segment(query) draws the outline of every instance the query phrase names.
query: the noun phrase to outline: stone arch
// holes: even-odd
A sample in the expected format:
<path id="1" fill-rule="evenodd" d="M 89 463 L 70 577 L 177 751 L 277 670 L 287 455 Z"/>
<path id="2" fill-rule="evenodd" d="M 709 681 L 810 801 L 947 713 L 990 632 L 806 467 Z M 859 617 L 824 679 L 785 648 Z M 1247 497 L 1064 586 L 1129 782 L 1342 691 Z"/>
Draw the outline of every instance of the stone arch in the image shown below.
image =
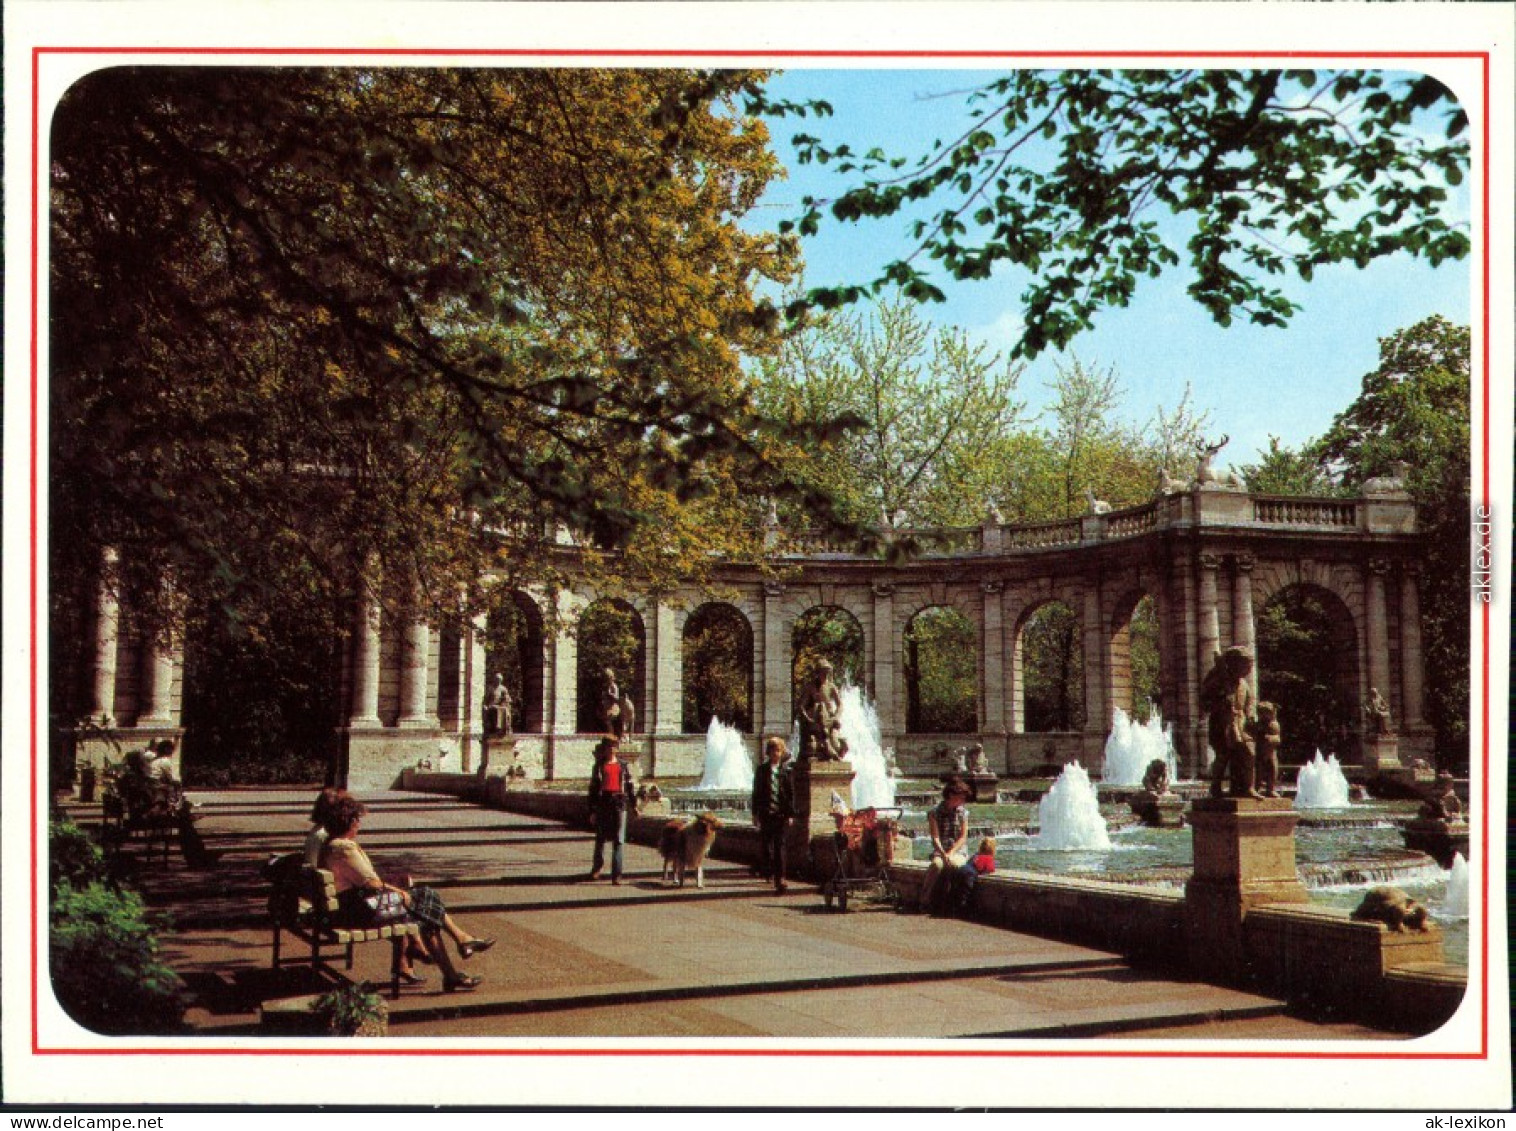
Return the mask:
<path id="1" fill-rule="evenodd" d="M 1107 631 L 1106 658 L 1109 674 L 1109 693 L 1107 707 L 1113 713 L 1117 706 L 1139 721 L 1146 721 L 1150 701 L 1166 717 L 1173 715 L 1173 707 L 1164 703 L 1161 676 L 1161 631 L 1157 598 L 1140 586 L 1126 591 L 1117 599 Z M 1110 719 L 1101 722 L 1109 726 Z"/>
<path id="2" fill-rule="evenodd" d="M 978 729 L 979 695 L 979 644 L 974 621 L 952 604 L 925 605 L 909 617 L 902 633 L 902 649 L 907 733 L 975 733 Z"/>
<path id="3" fill-rule="evenodd" d="M 1282 755 L 1290 762 L 1307 761 L 1317 749 L 1346 758 L 1357 751 L 1363 691 L 1358 622 L 1346 601 L 1336 592 L 1314 582 L 1301 581 L 1275 588 L 1257 607 L 1258 695 L 1278 705 L 1283 740 Z"/>
<path id="4" fill-rule="evenodd" d="M 724 602 L 708 602 L 693 610 L 684 621 L 681 635 L 683 680 L 681 729 L 686 733 L 703 733 L 713 716 L 747 734 L 753 731 L 754 634 L 751 621 L 739 608 Z"/>
<path id="5" fill-rule="evenodd" d="M 631 699 L 635 712 L 634 729 L 640 732 L 647 718 L 646 703 L 647 634 L 642 614 L 630 603 L 622 599 L 603 597 L 590 602 L 580 612 L 575 632 L 577 644 L 576 670 L 577 676 L 576 730 L 580 733 L 596 733 L 605 729 L 600 713 L 600 697 L 604 682 L 603 674 L 606 667 L 614 671 L 622 695 Z"/>
<path id="6" fill-rule="evenodd" d="M 1020 731 L 1027 733 L 1077 731 L 1084 725 L 1084 656 L 1081 615 L 1075 605 L 1059 595 L 1034 602 L 1024 610 L 1015 628 L 1013 662 Z"/>
<path id="7" fill-rule="evenodd" d="M 541 733 L 545 729 L 544 676 L 546 657 L 545 619 L 539 606 L 528 594 L 518 589 L 501 591 L 486 620 L 485 687 L 492 685 L 496 673 L 504 674 L 512 703 L 512 725 L 517 733 Z"/>
<path id="8" fill-rule="evenodd" d="M 839 604 L 816 604 L 800 612 L 791 623 L 791 704 L 800 702 L 800 689 L 810 677 L 815 663 L 824 657 L 834 665 L 834 678 L 838 684 L 849 683 L 865 686 L 868 668 L 867 639 L 863 625 L 855 614 Z"/>

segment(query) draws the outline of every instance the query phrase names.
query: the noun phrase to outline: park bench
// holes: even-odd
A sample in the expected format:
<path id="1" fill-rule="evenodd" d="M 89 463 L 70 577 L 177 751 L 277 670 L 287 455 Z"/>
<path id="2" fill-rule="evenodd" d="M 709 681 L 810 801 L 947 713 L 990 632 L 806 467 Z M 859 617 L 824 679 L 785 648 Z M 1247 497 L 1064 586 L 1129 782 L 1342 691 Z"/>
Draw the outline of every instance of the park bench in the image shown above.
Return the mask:
<path id="1" fill-rule="evenodd" d="M 178 830 L 179 816 L 163 806 L 133 804 L 131 797 L 112 782 L 108 782 L 101 794 L 103 842 L 113 853 L 134 839 L 144 842 L 148 858 L 152 856 L 155 848 L 160 849 L 163 861 L 167 865 L 172 842 Z"/>
<path id="2" fill-rule="evenodd" d="M 402 948 L 410 937 L 420 937 L 419 923 L 406 921 L 365 928 L 344 927 L 335 924 L 339 904 L 333 875 L 330 871 L 309 866 L 299 852 L 272 859 L 264 870 L 272 885 L 268 906 L 273 925 L 272 964 L 273 969 L 296 962 L 309 963 L 311 969 L 334 974 L 338 973 L 321 956 L 324 947 L 345 948 L 346 970 L 353 968 L 355 947 L 361 943 L 388 940 L 391 944 L 391 998 L 399 998 Z M 281 956 L 281 940 L 285 931 L 309 946 L 309 955 L 292 958 Z"/>

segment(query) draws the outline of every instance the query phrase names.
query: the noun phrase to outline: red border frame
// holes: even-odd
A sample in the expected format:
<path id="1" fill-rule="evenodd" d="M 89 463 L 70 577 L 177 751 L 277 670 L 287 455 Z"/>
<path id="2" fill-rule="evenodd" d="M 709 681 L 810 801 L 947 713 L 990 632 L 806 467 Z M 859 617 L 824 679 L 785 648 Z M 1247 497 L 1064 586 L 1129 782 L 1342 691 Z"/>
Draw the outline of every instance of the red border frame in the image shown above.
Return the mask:
<path id="1" fill-rule="evenodd" d="M 1490 506 L 1490 69 L 1489 51 L 1362 52 L 1288 51 L 942 51 L 551 49 L 452 50 L 437 48 L 404 49 L 210 48 L 77 46 L 32 48 L 30 271 L 29 476 L 30 553 L 29 558 L 31 806 L 31 1050 L 34 1055 L 393 1056 L 497 1056 L 868 1057 L 991 1057 L 1381 1060 L 1483 1060 L 1489 1058 L 1490 724 L 1490 605 L 1482 605 L 1478 714 L 1483 723 L 1481 748 L 1483 796 L 1481 843 L 1482 918 L 1480 1044 L 1478 1052 L 1320 1052 L 1113 1050 L 618 1048 L 529 1049 L 378 1049 L 103 1047 L 42 1047 L 39 1040 L 40 985 L 38 913 L 41 887 L 38 807 L 39 788 L 38 557 L 38 437 L 40 257 L 40 69 L 44 55 L 236 56 L 502 59 L 646 59 L 650 58 L 947 60 L 1166 59 L 1396 60 L 1471 59 L 1482 60 L 1483 129 L 1482 133 L 1483 253 L 1480 265 L 1483 305 L 1483 350 L 1481 488 L 1483 505 Z"/>

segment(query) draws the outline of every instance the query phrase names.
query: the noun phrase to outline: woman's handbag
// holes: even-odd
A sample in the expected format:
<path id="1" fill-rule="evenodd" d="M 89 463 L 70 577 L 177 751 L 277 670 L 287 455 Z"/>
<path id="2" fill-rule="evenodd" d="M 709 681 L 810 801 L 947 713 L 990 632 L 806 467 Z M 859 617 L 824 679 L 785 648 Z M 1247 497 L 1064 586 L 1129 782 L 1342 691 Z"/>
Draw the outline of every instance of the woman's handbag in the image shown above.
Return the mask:
<path id="1" fill-rule="evenodd" d="M 369 909 L 371 921 L 375 924 L 384 924 L 398 921 L 406 918 L 407 912 L 402 893 L 394 890 L 385 890 L 364 895 L 364 902 Z"/>

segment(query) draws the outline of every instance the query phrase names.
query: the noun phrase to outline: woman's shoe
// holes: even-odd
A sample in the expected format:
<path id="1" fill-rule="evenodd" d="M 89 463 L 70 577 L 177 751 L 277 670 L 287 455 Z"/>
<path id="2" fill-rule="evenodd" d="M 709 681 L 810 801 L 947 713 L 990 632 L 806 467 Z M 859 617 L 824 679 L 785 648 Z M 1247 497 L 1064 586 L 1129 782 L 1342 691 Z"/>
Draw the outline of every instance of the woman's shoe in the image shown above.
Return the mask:
<path id="1" fill-rule="evenodd" d="M 460 956 L 466 959 L 473 957 L 476 953 L 480 953 L 488 950 L 495 945 L 495 940 L 491 938 L 476 938 L 464 943 L 460 944 L 458 948 Z"/>
<path id="2" fill-rule="evenodd" d="M 401 971 L 398 975 L 399 984 L 411 987 L 421 986 L 426 984 L 426 979 L 418 975 L 411 971 Z"/>
<path id="3" fill-rule="evenodd" d="M 481 976 L 463 974 L 444 982 L 444 990 L 449 993 L 458 992 L 469 992 L 477 988 L 483 980 Z"/>

